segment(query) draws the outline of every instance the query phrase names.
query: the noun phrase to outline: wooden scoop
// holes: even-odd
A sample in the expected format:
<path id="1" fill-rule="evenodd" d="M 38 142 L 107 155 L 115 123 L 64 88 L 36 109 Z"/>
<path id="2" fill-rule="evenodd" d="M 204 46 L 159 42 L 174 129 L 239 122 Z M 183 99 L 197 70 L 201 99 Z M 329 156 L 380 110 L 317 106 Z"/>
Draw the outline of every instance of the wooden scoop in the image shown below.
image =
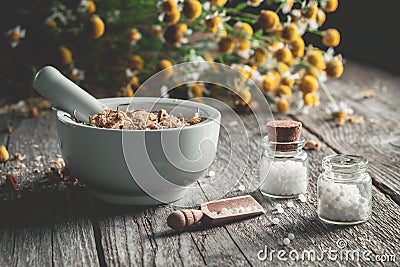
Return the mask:
<path id="1" fill-rule="evenodd" d="M 89 116 L 104 111 L 105 107 L 95 98 L 59 72 L 58 70 L 51 66 L 46 66 L 39 70 L 36 75 L 33 82 L 33 86 L 41 95 L 45 97 L 57 108 L 67 112 L 80 121 L 87 123 L 89 122 Z"/>
<path id="2" fill-rule="evenodd" d="M 261 205 L 250 195 L 241 196 L 214 201 L 201 204 L 200 210 L 192 209 L 188 210 L 188 209 L 174 211 L 167 217 L 167 224 L 174 229 L 184 229 L 200 221 L 201 220 L 209 224 L 217 224 L 232 221 L 263 214 L 266 212 Z M 242 208 L 247 208 L 252 207 L 251 211 L 238 212 L 234 214 L 221 214 L 223 208 L 231 210 Z"/>

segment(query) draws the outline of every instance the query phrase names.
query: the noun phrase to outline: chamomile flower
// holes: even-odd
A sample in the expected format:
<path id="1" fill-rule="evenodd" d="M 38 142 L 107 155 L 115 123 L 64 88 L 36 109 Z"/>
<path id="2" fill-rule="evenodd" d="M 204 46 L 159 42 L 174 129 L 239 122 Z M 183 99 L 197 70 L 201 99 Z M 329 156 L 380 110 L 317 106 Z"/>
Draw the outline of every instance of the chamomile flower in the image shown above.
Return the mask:
<path id="1" fill-rule="evenodd" d="M 94 1 L 88 0 L 81 0 L 77 8 L 78 12 L 82 13 L 93 14 L 96 10 L 96 5 Z"/>
<path id="2" fill-rule="evenodd" d="M 326 66 L 326 70 L 325 70 L 327 75 L 332 78 L 338 78 L 343 74 L 343 70 L 344 70 L 341 56 L 340 55 L 335 57 L 334 58 L 327 62 Z"/>
<path id="3" fill-rule="evenodd" d="M 74 67 L 73 67 L 70 74 L 70 77 L 73 81 L 78 82 L 79 82 L 85 79 L 85 72 L 82 70 L 78 68 Z"/>
<path id="4" fill-rule="evenodd" d="M 198 98 L 203 96 L 204 86 L 202 83 L 197 82 L 195 83 L 191 83 L 187 84 L 188 89 L 187 93 L 189 98 Z"/>
<path id="5" fill-rule="evenodd" d="M 219 40 L 218 45 L 219 51 L 223 53 L 231 53 L 235 48 L 235 42 L 233 38 L 229 36 L 225 36 L 227 37 L 223 37 Z"/>
<path id="6" fill-rule="evenodd" d="M 204 20 L 205 26 L 206 26 L 208 31 L 212 33 L 216 33 L 222 30 L 223 30 L 223 23 L 228 21 L 232 18 L 230 16 L 226 16 L 226 15 L 225 11 L 219 12 L 217 11 L 212 14 L 205 17 L 205 22 Z"/>
<path id="7" fill-rule="evenodd" d="M 103 21 L 100 17 L 96 15 L 92 15 L 90 19 L 89 20 L 89 30 L 91 35 L 93 39 L 97 39 L 104 35 L 105 29 L 105 25 Z"/>
<path id="8" fill-rule="evenodd" d="M 340 43 L 340 34 L 338 30 L 333 28 L 324 31 L 322 37 L 322 42 L 325 46 L 330 47 L 335 47 L 339 45 Z"/>
<path id="9" fill-rule="evenodd" d="M 321 5 L 324 10 L 328 13 L 330 13 L 336 11 L 336 10 L 338 6 L 338 0 L 321 0 Z"/>
<path id="10" fill-rule="evenodd" d="M 161 13 L 170 12 L 174 9 L 178 8 L 177 7 L 177 1 L 175 0 L 163 0 L 158 2 L 157 1 L 157 5 L 158 9 Z"/>
<path id="11" fill-rule="evenodd" d="M 227 0 L 210 0 L 211 6 L 218 6 L 220 7 L 224 6 L 227 2 Z"/>
<path id="12" fill-rule="evenodd" d="M 192 21 L 200 16 L 202 12 L 202 7 L 201 3 L 197 0 L 185 0 L 183 4 L 183 7 L 182 12 L 188 21 Z"/>
<path id="13" fill-rule="evenodd" d="M 286 98 L 282 98 L 280 99 L 279 99 L 276 105 L 277 110 L 282 113 L 284 113 L 288 111 L 290 106 L 288 100 L 287 102 Z"/>
<path id="14" fill-rule="evenodd" d="M 339 104 L 335 103 L 329 103 L 327 108 L 326 111 L 329 114 L 333 116 L 333 118 L 338 119 L 345 119 L 347 115 L 350 115 L 354 113 L 353 109 L 349 107 L 347 103 L 343 101 L 340 101 Z"/>
<path id="15" fill-rule="evenodd" d="M 292 9 L 294 4 L 294 0 L 282 0 L 282 9 L 281 9 L 283 14 L 285 14 L 289 13 Z"/>
<path id="16" fill-rule="evenodd" d="M 278 16 L 276 13 L 276 12 L 269 10 L 261 10 L 260 15 L 259 13 L 258 23 L 263 30 L 268 32 L 276 30 L 278 28 L 280 21 Z"/>
<path id="17" fill-rule="evenodd" d="M 236 37 L 243 38 L 250 38 L 253 34 L 253 29 L 251 25 L 245 22 L 240 22 L 240 21 L 235 23 L 233 28 L 234 28 L 235 33 Z"/>
<path id="18" fill-rule="evenodd" d="M 156 67 L 157 72 L 165 70 L 164 73 L 165 79 L 167 79 L 173 75 L 174 70 L 172 62 L 166 59 L 160 60 Z"/>
<path id="19" fill-rule="evenodd" d="M 287 23 L 283 28 L 280 33 L 281 37 L 285 40 L 290 42 L 296 39 L 299 33 L 298 32 L 298 26 L 294 23 Z"/>
<path id="20" fill-rule="evenodd" d="M 22 38 L 25 38 L 26 32 L 26 30 L 20 27 L 22 26 L 18 25 L 12 29 L 9 30 L 6 34 L 9 40 L 11 47 L 14 48 L 18 46 Z"/>
<path id="21" fill-rule="evenodd" d="M 185 40 L 184 35 L 187 30 L 187 25 L 185 24 L 173 24 L 175 25 L 168 26 L 164 33 L 164 38 L 166 43 L 180 48 L 181 44 L 186 42 L 186 38 Z"/>
<path id="22" fill-rule="evenodd" d="M 62 64 L 66 65 L 71 64 L 73 60 L 72 53 L 69 49 L 64 46 L 61 46 L 59 50 L 60 51 L 60 55 Z"/>
<path id="23" fill-rule="evenodd" d="M 137 28 L 133 28 L 129 30 L 128 35 L 128 41 L 129 41 L 131 45 L 135 45 L 138 41 L 142 39 L 142 35 Z"/>
<path id="24" fill-rule="evenodd" d="M 130 69 L 134 71 L 140 71 L 144 66 L 144 61 L 141 56 L 137 55 L 129 55 L 128 58 L 128 64 Z"/>
<path id="25" fill-rule="evenodd" d="M 248 0 L 247 3 L 249 5 L 253 7 L 257 7 L 264 1 L 262 0 Z"/>
<path id="26" fill-rule="evenodd" d="M 162 37 L 163 35 L 163 30 L 161 26 L 162 25 L 152 25 L 151 31 L 154 36 L 158 37 Z"/>
<path id="27" fill-rule="evenodd" d="M 237 46 L 237 54 L 241 57 L 245 59 L 251 58 L 250 57 L 253 53 L 254 52 L 251 48 L 251 44 L 249 40 L 247 39 L 242 39 L 238 41 Z"/>

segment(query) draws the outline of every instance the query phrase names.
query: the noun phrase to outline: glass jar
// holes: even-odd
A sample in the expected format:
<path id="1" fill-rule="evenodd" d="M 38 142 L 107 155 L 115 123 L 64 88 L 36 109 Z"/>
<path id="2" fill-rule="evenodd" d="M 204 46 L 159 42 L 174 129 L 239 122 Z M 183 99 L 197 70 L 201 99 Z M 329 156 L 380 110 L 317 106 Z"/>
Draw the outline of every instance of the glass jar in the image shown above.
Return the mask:
<path id="1" fill-rule="evenodd" d="M 276 142 L 268 140 L 268 136 L 263 138 L 262 146 L 264 150 L 260 166 L 260 174 L 262 183 L 259 190 L 265 195 L 277 198 L 291 198 L 296 197 L 300 194 L 305 194 L 307 191 L 309 181 L 308 160 L 308 155 L 303 149 L 305 142 L 304 136 L 299 141 L 291 142 Z"/>
<path id="2" fill-rule="evenodd" d="M 372 181 L 370 176 L 366 171 L 368 167 L 368 160 L 362 156 L 352 155 L 340 154 L 325 157 L 322 162 L 324 172 L 319 176 L 317 186 L 318 215 L 320 219 L 326 222 L 336 224 L 355 224 L 363 222 L 369 219 L 372 210 L 371 205 L 371 193 Z"/>

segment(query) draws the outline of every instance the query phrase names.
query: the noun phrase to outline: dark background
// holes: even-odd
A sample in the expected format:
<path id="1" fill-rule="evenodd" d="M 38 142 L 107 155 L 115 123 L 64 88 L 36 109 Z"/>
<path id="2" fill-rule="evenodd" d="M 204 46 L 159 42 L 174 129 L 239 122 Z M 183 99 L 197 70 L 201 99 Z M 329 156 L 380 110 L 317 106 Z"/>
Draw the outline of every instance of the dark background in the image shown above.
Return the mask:
<path id="1" fill-rule="evenodd" d="M 376 65 L 391 72 L 400 73 L 400 32 L 399 28 L 400 8 L 399 0 L 382 1 L 362 0 L 339 0 L 339 6 L 336 12 L 327 14 L 327 20 L 321 29 L 336 28 L 341 32 L 341 44 L 336 48 L 337 52 L 342 53 L 345 59 L 359 61 L 366 64 Z M 9 102 L 14 102 L 21 99 L 37 95 L 33 89 L 27 90 L 25 81 L 32 80 L 32 70 L 23 71 L 16 68 L 21 66 L 8 62 L 2 62 L 0 70 L 8 80 L 16 81 L 12 88 L 4 85 L 4 80 L 0 81 L 0 105 Z M 5 36 L 1 36 L 0 49 L 0 59 L 8 57 L 1 57 L 10 53 L 18 53 L 17 58 L 31 61 L 37 65 L 44 65 L 40 61 L 44 53 L 50 57 L 57 57 L 58 54 L 51 55 L 52 51 L 57 51 L 58 44 L 49 39 L 49 34 L 43 34 L 42 29 L 38 28 L 36 32 L 29 28 L 28 35 L 36 37 L 37 41 L 30 49 L 14 49 L 10 48 Z M 12 3 L 31 8 L 37 1 L 42 6 L 35 6 L 37 11 L 31 16 L 35 17 L 39 13 L 47 12 L 44 8 L 50 4 L 50 0 L 31 1 L 21 0 L 0 0 L 0 27 L 2 33 L 16 24 L 20 24 L 25 28 L 30 24 L 22 19 L 24 18 L 29 20 L 29 16 L 22 14 L 18 16 L 9 12 L 7 6 Z M 307 34 L 305 38 L 307 43 L 311 43 L 326 49 L 322 46 L 320 37 Z M 55 49 L 51 50 L 43 49 L 44 44 L 55 44 Z M 228 1 L 231 6 L 243 0 Z M 21 41 L 21 48 L 28 46 L 28 42 Z M 88 77 L 94 76 L 87 72 Z M 16 51 L 26 51 L 24 54 Z M 80 67 L 87 70 L 84 65 Z M 71 0 L 72 3 L 79 0 Z"/>
<path id="2" fill-rule="evenodd" d="M 340 30 L 342 39 L 341 43 L 337 51 L 343 53 L 345 58 L 354 59 L 367 63 L 377 65 L 393 72 L 400 73 L 400 2 L 395 0 L 378 1 L 366 0 L 339 0 L 339 6 L 337 11 L 328 15 L 324 28 L 334 27 Z"/>

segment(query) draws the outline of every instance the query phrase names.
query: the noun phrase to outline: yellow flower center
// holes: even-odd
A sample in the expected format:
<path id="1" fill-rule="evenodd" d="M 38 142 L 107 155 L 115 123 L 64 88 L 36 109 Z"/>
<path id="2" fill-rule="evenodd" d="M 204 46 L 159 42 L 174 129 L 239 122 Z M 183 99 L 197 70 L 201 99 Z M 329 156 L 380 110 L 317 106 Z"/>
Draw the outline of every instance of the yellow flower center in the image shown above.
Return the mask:
<path id="1" fill-rule="evenodd" d="M 283 73 L 289 72 L 290 71 L 290 67 L 286 64 L 282 62 L 278 62 L 278 70 Z"/>
<path id="2" fill-rule="evenodd" d="M 333 112 L 332 116 L 337 119 L 342 119 L 346 118 L 346 114 L 347 115 L 345 111 L 339 111 L 334 113 Z"/>
<path id="3" fill-rule="evenodd" d="M 58 27 L 57 22 L 53 19 L 51 20 L 46 21 L 46 25 L 51 27 L 55 29 Z"/>
<path id="4" fill-rule="evenodd" d="M 99 16 L 93 15 L 90 19 L 90 24 L 91 34 L 94 39 L 97 39 L 101 37 L 104 33 L 105 29 L 105 25 L 101 18 Z"/>
<path id="5" fill-rule="evenodd" d="M 290 64 L 291 63 L 293 59 L 291 51 L 287 47 L 283 47 L 275 52 L 275 58 L 279 61 L 277 62 L 282 62 L 288 64 Z"/>
<path id="6" fill-rule="evenodd" d="M 280 84 L 276 90 L 276 95 L 278 96 L 282 96 L 284 95 L 288 98 L 286 99 L 290 99 L 292 95 L 292 92 L 289 86 L 281 84 L 281 86 Z"/>
<path id="7" fill-rule="evenodd" d="M 164 37 L 167 43 L 173 45 L 178 46 L 183 35 L 187 28 L 187 25 L 185 24 L 175 24 L 168 27 L 167 28 L 164 34 Z"/>
<path id="8" fill-rule="evenodd" d="M 128 34 L 128 37 L 129 41 L 138 41 L 140 38 L 140 32 L 136 29 L 131 29 Z"/>
<path id="9" fill-rule="evenodd" d="M 323 32 L 322 42 L 325 46 L 330 47 L 335 47 L 339 45 L 340 41 L 340 34 L 338 30 L 334 29 L 329 29 Z"/>
<path id="10" fill-rule="evenodd" d="M 288 111 L 289 107 L 289 105 L 288 101 L 284 99 L 280 99 L 277 103 L 277 107 L 278 111 L 283 113 Z"/>
<path id="11" fill-rule="evenodd" d="M 152 27 L 152 34 L 157 37 L 160 37 L 162 35 L 163 31 L 161 27 L 162 26 L 157 26 L 159 25 Z"/>
<path id="12" fill-rule="evenodd" d="M 243 22 L 236 22 L 234 26 L 234 30 L 240 32 L 238 33 L 246 37 L 251 37 L 253 34 L 253 29 L 251 25 L 247 23 Z"/>
<path id="13" fill-rule="evenodd" d="M 268 72 L 268 73 L 274 76 L 275 78 L 276 85 L 277 84 L 279 84 L 281 80 L 281 76 L 280 71 L 276 69 L 273 69 Z"/>
<path id="14" fill-rule="evenodd" d="M 318 80 L 314 77 L 310 75 L 305 75 L 300 81 L 298 87 L 298 89 L 304 93 L 304 94 L 311 93 L 315 92 L 318 88 Z"/>
<path id="15" fill-rule="evenodd" d="M 16 41 L 20 40 L 21 37 L 20 34 L 19 34 L 16 32 L 12 32 L 9 37 L 12 41 Z"/>
<path id="16" fill-rule="evenodd" d="M 272 31 L 276 29 L 277 29 L 278 26 L 280 21 L 278 16 L 274 11 L 268 10 L 262 10 L 259 17 L 258 22 L 262 30 L 263 29 L 265 31 Z"/>
<path id="17" fill-rule="evenodd" d="M 168 69 L 164 71 L 165 77 L 166 78 L 167 78 L 171 77 L 174 71 L 172 67 L 171 69 L 172 65 L 173 65 L 171 61 L 164 59 L 157 64 L 157 71 L 161 71 L 165 69 Z"/>
<path id="18" fill-rule="evenodd" d="M 336 10 L 338 6 L 338 0 L 327 0 L 324 6 L 323 7 L 326 12 L 330 13 L 336 11 Z"/>
<path id="19" fill-rule="evenodd" d="M 281 80 L 281 84 L 291 87 L 294 85 L 294 79 L 287 77 L 283 77 Z"/>
<path id="20" fill-rule="evenodd" d="M 325 69 L 325 65 L 323 56 L 321 51 L 315 50 L 310 52 L 309 52 L 307 56 L 307 62 L 319 69 L 321 70 Z"/>
<path id="21" fill-rule="evenodd" d="M 219 25 L 221 22 L 221 18 L 217 16 L 218 17 L 215 17 L 205 20 L 205 24 L 208 29 L 211 33 L 216 33 L 218 30 Z"/>
<path id="22" fill-rule="evenodd" d="M 304 17 L 310 19 L 315 19 L 318 11 L 318 5 L 316 4 L 312 4 L 310 5 L 304 9 L 303 14 Z"/>
<path id="23" fill-rule="evenodd" d="M 218 44 L 219 50 L 220 51 L 224 53 L 228 53 L 233 51 L 235 47 L 235 45 L 234 41 L 232 37 L 226 36 L 228 37 L 222 37 L 219 42 Z"/>
<path id="24" fill-rule="evenodd" d="M 245 51 L 249 50 L 251 46 L 250 41 L 246 39 L 243 39 L 239 41 L 238 46 L 238 51 Z"/>
<path id="25" fill-rule="evenodd" d="M 185 0 L 184 4 L 183 5 L 183 13 L 188 21 L 191 21 L 197 18 L 201 15 L 202 11 L 202 6 L 200 2 L 196 0 Z"/>
<path id="26" fill-rule="evenodd" d="M 225 5 L 227 1 L 228 0 L 210 0 L 211 5 L 215 6 L 219 6 L 221 7 Z"/>
<path id="27" fill-rule="evenodd" d="M 164 12 L 171 12 L 174 8 L 175 10 L 177 6 L 175 0 L 164 0 L 161 5 L 161 10 Z"/>
<path id="28" fill-rule="evenodd" d="M 319 9 L 317 13 L 317 15 L 316 20 L 319 26 L 321 26 L 325 23 L 326 19 L 326 15 L 324 11 L 320 9 Z"/>
<path id="29" fill-rule="evenodd" d="M 192 92 L 194 97 L 197 98 L 202 96 L 203 94 L 203 88 L 201 84 L 200 83 L 196 83 L 192 86 L 191 91 Z"/>
<path id="30" fill-rule="evenodd" d="M 263 79 L 263 88 L 264 92 L 271 92 L 275 89 L 276 83 L 274 78 L 269 75 L 265 75 Z"/>
<path id="31" fill-rule="evenodd" d="M 124 94 L 125 97 L 132 97 L 134 96 L 134 92 L 132 88 L 129 86 L 127 86 L 124 91 L 125 91 Z"/>
<path id="32" fill-rule="evenodd" d="M 306 75 L 310 75 L 316 78 L 318 78 L 318 69 L 314 67 L 309 67 L 305 69 Z"/>
<path id="33" fill-rule="evenodd" d="M 298 37 L 298 28 L 296 24 L 292 23 L 289 24 L 284 26 L 280 34 L 282 38 L 290 42 L 294 40 Z"/>
<path id="34" fill-rule="evenodd" d="M 318 96 L 312 93 L 307 93 L 303 95 L 304 104 L 307 106 L 312 106 L 316 104 L 318 100 Z"/>
<path id="35" fill-rule="evenodd" d="M 342 74 L 344 69 L 341 61 L 337 59 L 333 59 L 327 63 L 326 68 L 326 72 L 329 77 L 335 78 L 339 78 Z"/>
<path id="36" fill-rule="evenodd" d="M 139 71 L 140 70 L 143 68 L 144 64 L 144 62 L 142 58 L 138 55 L 130 55 L 128 58 L 128 62 L 130 69 Z"/>
<path id="37" fill-rule="evenodd" d="M 135 75 L 131 78 L 130 85 L 134 87 L 134 88 L 138 88 L 140 84 L 139 81 L 138 77 Z"/>
<path id="38" fill-rule="evenodd" d="M 262 65 L 267 59 L 267 56 L 263 49 L 259 48 L 256 48 L 252 57 L 252 60 L 255 65 L 258 66 Z"/>
<path id="39" fill-rule="evenodd" d="M 94 1 L 88 1 L 87 4 L 88 5 L 87 8 L 87 12 L 88 14 L 92 14 L 95 13 L 96 9 L 96 3 L 95 5 Z"/>
<path id="40" fill-rule="evenodd" d="M 180 11 L 176 8 L 175 8 L 170 11 L 165 13 L 163 21 L 168 24 L 171 25 L 175 24 L 179 21 L 180 17 Z"/>
<path id="41" fill-rule="evenodd" d="M 298 38 L 294 39 L 290 44 L 289 46 L 293 56 L 297 58 L 300 58 L 304 56 L 305 43 L 302 37 L 298 36 Z"/>
<path id="42" fill-rule="evenodd" d="M 0 162 L 3 163 L 9 160 L 9 153 L 7 149 L 4 145 L 1 145 L 0 148 Z"/>
<path id="43" fill-rule="evenodd" d="M 239 96 L 243 104 L 249 104 L 251 100 L 251 94 L 249 90 L 245 89 L 241 89 L 238 93 Z"/>
<path id="44" fill-rule="evenodd" d="M 71 63 L 72 61 L 72 55 L 71 51 L 67 48 L 63 46 L 62 47 L 61 46 L 59 50 L 60 52 L 61 60 L 62 64 L 67 65 Z"/>

